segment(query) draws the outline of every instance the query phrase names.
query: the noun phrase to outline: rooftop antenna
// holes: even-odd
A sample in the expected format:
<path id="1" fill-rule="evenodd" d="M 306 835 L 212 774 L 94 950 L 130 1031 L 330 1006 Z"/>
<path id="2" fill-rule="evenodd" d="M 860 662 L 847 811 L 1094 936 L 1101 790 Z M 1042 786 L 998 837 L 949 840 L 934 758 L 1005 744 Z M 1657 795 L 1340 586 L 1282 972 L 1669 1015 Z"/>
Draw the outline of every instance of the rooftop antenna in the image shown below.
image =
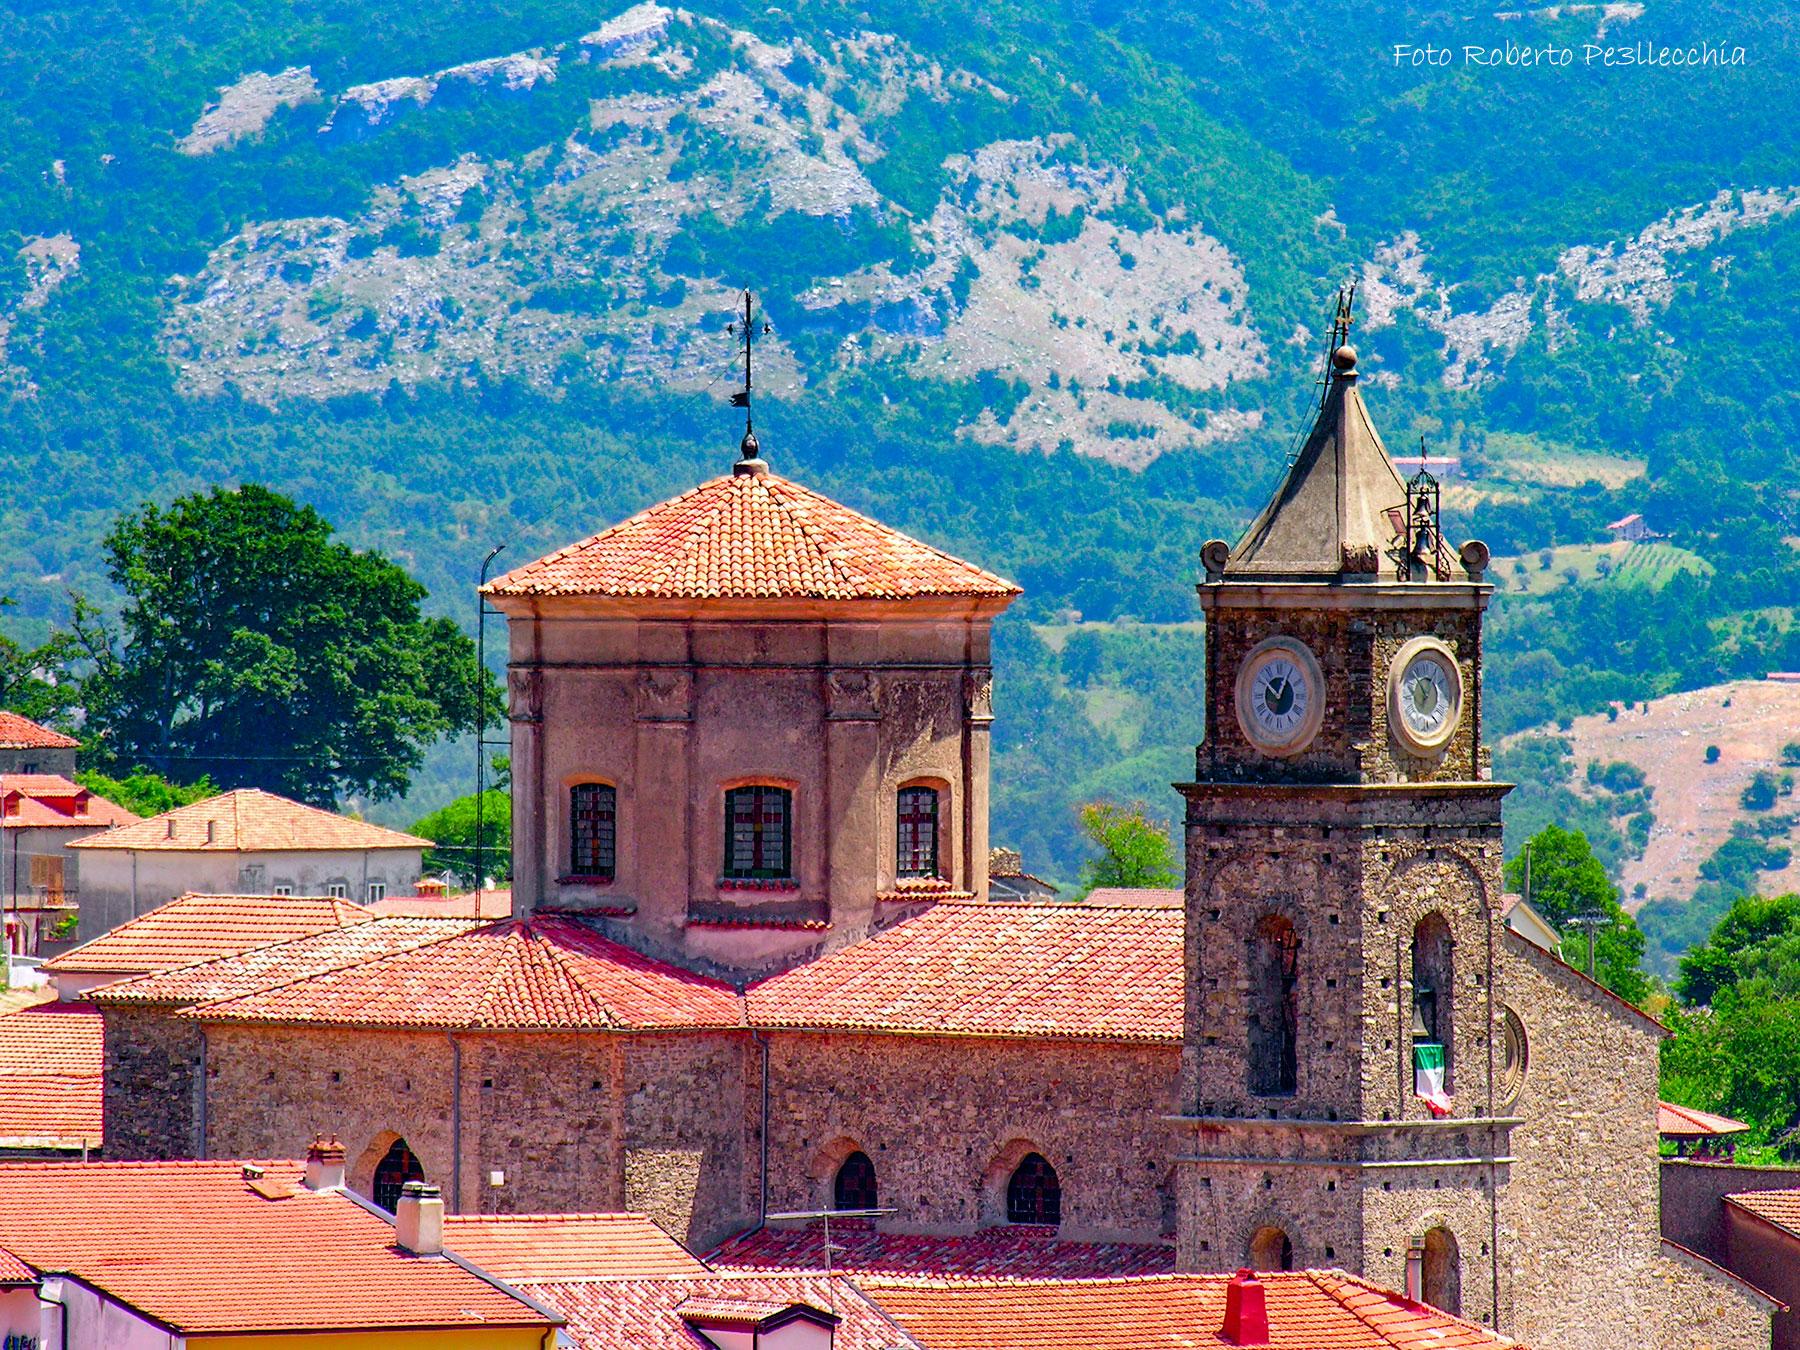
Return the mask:
<path id="1" fill-rule="evenodd" d="M 477 708 L 475 736 L 475 807 L 474 880 L 476 917 L 481 916 L 481 900 L 485 887 L 485 865 L 484 820 L 487 756 L 489 750 L 504 747 L 510 750 L 510 734 L 503 739 L 490 738 L 487 733 L 488 717 L 486 700 L 488 669 L 485 659 L 485 639 L 486 623 L 489 616 L 501 617 L 489 604 L 485 591 L 489 570 L 497 557 L 507 546 L 504 542 L 494 546 L 487 554 L 480 567 L 477 595 L 478 602 L 477 665 Z M 452 1204 L 460 1208 L 460 1176 L 457 1176 Z"/>
<path id="2" fill-rule="evenodd" d="M 835 1304 L 835 1293 L 831 1283 L 833 1246 L 830 1234 L 830 1223 L 832 1218 L 847 1219 L 876 1219 L 894 1214 L 898 1211 L 894 1207 L 878 1208 L 834 1209 L 772 1213 L 765 1216 L 767 1221 L 802 1221 L 823 1220 L 824 1268 L 828 1298 Z"/>
<path id="3" fill-rule="evenodd" d="M 744 475 L 766 472 L 768 466 L 760 457 L 760 447 L 754 432 L 751 407 L 752 381 L 752 355 L 754 336 L 771 334 L 773 327 L 765 320 L 758 321 L 754 313 L 752 293 L 746 288 L 742 293 L 742 316 L 727 325 L 727 332 L 741 337 L 743 353 L 743 387 L 731 395 L 730 406 L 743 408 L 746 414 L 744 435 L 740 443 L 741 460 L 734 468 L 734 473 Z"/>

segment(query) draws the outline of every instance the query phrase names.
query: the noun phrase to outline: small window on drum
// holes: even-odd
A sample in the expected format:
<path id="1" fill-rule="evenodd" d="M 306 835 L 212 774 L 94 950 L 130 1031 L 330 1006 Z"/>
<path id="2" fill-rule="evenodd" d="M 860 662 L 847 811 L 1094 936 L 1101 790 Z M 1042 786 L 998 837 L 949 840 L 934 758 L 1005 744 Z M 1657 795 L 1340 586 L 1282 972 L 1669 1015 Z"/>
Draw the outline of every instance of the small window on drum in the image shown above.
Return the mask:
<path id="1" fill-rule="evenodd" d="M 939 793 L 933 788 L 916 786 L 901 789 L 897 796 L 897 872 L 902 878 L 935 878 L 940 877 L 938 839 Z"/>
<path id="2" fill-rule="evenodd" d="M 616 790 L 610 785 L 595 783 L 575 784 L 570 790 L 570 830 L 571 848 L 570 871 L 574 876 L 611 881 L 614 877 L 616 864 Z"/>
<path id="3" fill-rule="evenodd" d="M 792 791 L 775 786 L 753 785 L 729 790 L 725 795 L 725 877 L 732 879 L 766 879 L 783 880 L 791 878 L 791 833 Z"/>

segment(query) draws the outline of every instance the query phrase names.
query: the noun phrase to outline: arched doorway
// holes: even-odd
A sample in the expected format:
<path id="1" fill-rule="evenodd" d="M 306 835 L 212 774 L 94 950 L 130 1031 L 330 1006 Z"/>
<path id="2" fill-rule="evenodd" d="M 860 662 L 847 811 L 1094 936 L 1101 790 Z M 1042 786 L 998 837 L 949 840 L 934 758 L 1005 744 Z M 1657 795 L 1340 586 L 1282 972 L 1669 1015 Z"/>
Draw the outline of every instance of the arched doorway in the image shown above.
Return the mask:
<path id="1" fill-rule="evenodd" d="M 833 1190 L 833 1208 L 840 1211 L 873 1209 L 877 1207 L 878 1191 L 875 1170 L 871 1159 L 860 1150 L 848 1155 L 836 1173 Z"/>
<path id="2" fill-rule="evenodd" d="M 423 1181 L 425 1177 L 422 1166 L 404 1139 L 396 1139 L 374 1169 L 371 1197 L 375 1204 L 390 1213 L 395 1212 L 403 1185 L 409 1181 Z"/>
<path id="3" fill-rule="evenodd" d="M 1251 1240 L 1249 1256 L 1252 1269 L 1256 1271 L 1290 1271 L 1293 1267 L 1293 1248 L 1288 1234 L 1279 1226 L 1267 1225 L 1257 1230 Z"/>
<path id="4" fill-rule="evenodd" d="M 1453 1315 L 1461 1315 L 1460 1286 L 1460 1255 L 1457 1240 L 1448 1228 L 1440 1226 L 1427 1231 L 1424 1241 L 1421 1277 L 1421 1294 L 1423 1301 Z"/>

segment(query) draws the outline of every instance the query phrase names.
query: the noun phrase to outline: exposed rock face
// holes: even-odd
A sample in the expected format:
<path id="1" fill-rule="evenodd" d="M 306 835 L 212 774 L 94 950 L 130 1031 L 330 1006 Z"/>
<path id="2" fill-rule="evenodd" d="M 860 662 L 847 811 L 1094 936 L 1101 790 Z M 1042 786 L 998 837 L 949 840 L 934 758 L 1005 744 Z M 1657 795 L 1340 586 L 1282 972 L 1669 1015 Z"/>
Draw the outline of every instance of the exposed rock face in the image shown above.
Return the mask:
<path id="1" fill-rule="evenodd" d="M 314 102 L 320 95 L 310 67 L 291 67 L 273 75 L 254 71 L 218 91 L 218 100 L 203 109 L 189 133 L 176 144 L 180 152 L 194 157 L 229 148 L 261 131 L 278 109 Z"/>

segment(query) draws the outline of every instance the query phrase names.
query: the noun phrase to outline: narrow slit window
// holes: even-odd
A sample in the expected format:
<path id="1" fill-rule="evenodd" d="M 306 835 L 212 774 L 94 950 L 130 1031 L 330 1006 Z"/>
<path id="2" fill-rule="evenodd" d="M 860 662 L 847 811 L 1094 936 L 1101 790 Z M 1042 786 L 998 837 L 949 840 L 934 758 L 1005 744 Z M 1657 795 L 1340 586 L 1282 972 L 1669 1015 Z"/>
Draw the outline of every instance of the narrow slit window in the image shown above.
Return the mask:
<path id="1" fill-rule="evenodd" d="M 571 873 L 576 876 L 609 880 L 614 878 L 616 863 L 616 790 L 610 785 L 595 783 L 573 785 L 570 792 L 571 832 Z"/>
<path id="2" fill-rule="evenodd" d="M 735 879 L 787 879 L 791 877 L 791 824 L 792 792 L 785 788 L 754 785 L 728 790 L 725 799 L 725 877 Z"/>
<path id="3" fill-rule="evenodd" d="M 909 787 L 899 790 L 897 805 L 898 837 L 898 874 L 902 877 L 939 878 L 938 824 L 939 794 L 935 789 L 927 787 Z"/>

